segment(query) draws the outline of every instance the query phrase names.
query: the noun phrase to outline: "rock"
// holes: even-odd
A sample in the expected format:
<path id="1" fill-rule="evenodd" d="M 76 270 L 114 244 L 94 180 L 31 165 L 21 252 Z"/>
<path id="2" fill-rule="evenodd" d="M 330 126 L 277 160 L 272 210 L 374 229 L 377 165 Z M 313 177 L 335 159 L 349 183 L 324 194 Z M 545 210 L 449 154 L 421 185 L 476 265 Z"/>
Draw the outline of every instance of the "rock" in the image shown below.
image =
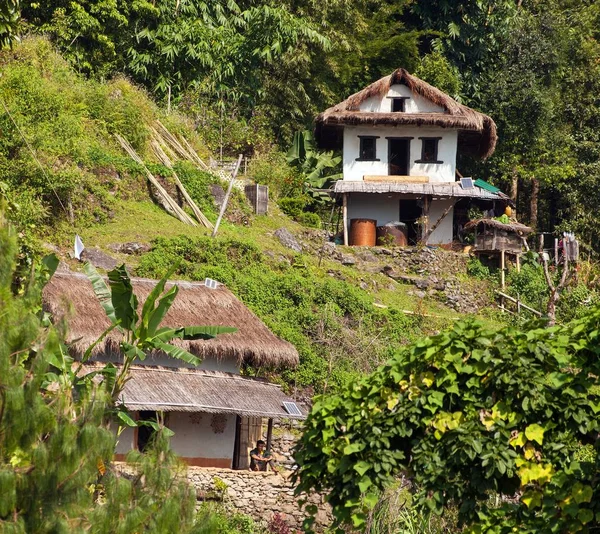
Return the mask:
<path id="1" fill-rule="evenodd" d="M 286 228 L 280 228 L 273 233 L 278 239 L 282 245 L 293 250 L 299 253 L 303 251 L 302 247 L 293 235 Z"/>
<path id="2" fill-rule="evenodd" d="M 416 291 L 409 291 L 408 294 L 416 297 L 420 299 L 421 299 L 425 298 L 426 294 L 424 291 L 418 290 Z"/>
<path id="3" fill-rule="evenodd" d="M 367 251 L 357 254 L 357 256 L 361 261 L 371 263 L 379 261 L 377 257 L 373 254 Z"/>
<path id="4" fill-rule="evenodd" d="M 217 184 L 213 184 L 209 186 L 210 192 L 213 198 L 214 204 L 220 209 L 225 197 L 225 192 L 221 186 Z"/>
<path id="5" fill-rule="evenodd" d="M 336 244 L 333 242 L 326 242 L 323 244 L 322 251 L 323 249 L 323 254 L 328 255 L 332 255 L 336 253 Z"/>
<path id="6" fill-rule="evenodd" d="M 113 269 L 118 266 L 118 261 L 116 259 L 97 248 L 85 248 L 80 258 L 84 261 L 88 261 L 94 266 L 108 271 Z"/>
<path id="7" fill-rule="evenodd" d="M 60 252 L 60 250 L 56 245 L 49 243 L 46 242 L 42 244 L 42 247 L 46 250 L 52 253 L 59 254 Z"/>
<path id="8" fill-rule="evenodd" d="M 152 247 L 148 244 L 136 242 L 129 242 L 121 244 L 117 243 L 109 245 L 109 248 L 115 252 L 131 255 L 135 255 L 144 253 L 150 251 Z"/>
<path id="9" fill-rule="evenodd" d="M 341 261 L 342 265 L 350 266 L 356 264 L 356 260 L 352 256 L 348 255 L 344 255 Z"/>

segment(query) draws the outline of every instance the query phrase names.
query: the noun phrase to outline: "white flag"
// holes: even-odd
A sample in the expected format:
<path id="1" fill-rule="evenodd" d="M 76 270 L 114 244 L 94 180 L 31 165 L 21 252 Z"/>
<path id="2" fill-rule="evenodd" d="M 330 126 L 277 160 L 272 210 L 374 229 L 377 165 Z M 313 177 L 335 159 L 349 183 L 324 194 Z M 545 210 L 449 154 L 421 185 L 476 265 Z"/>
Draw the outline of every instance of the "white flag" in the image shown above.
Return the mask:
<path id="1" fill-rule="evenodd" d="M 79 235 L 76 235 L 75 239 L 74 248 L 74 257 L 79 260 L 81 260 L 81 255 L 85 248 L 85 247 Z"/>

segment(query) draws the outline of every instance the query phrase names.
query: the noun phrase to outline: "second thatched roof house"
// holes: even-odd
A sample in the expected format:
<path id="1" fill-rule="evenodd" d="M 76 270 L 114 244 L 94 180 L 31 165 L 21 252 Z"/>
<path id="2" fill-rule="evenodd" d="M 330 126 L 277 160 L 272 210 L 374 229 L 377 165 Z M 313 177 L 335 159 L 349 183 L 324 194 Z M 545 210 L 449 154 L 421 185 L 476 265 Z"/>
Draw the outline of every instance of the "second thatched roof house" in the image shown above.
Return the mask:
<path id="1" fill-rule="evenodd" d="M 478 203 L 485 203 L 488 211 L 497 200 L 499 212 L 503 212 L 507 198 L 496 189 L 479 180 L 457 181 L 456 157 L 458 152 L 482 159 L 489 157 L 494 151 L 497 139 L 495 123 L 490 117 L 461 104 L 446 94 L 400 68 L 320 114 L 316 120 L 316 136 L 318 145 L 323 148 L 343 148 L 343 180 L 336 182 L 334 192 L 342 197 L 344 209 L 344 244 L 375 244 L 375 228 L 391 223 L 396 225 L 409 243 L 447 244 L 453 242 L 455 205 L 464 206 L 472 199 Z"/>
<path id="2" fill-rule="evenodd" d="M 292 367 L 298 364 L 298 353 L 294 347 L 276 336 L 222 284 L 213 290 L 201 283 L 169 282 L 166 289 L 177 283 L 180 291 L 163 322 L 164 326 L 175 327 L 197 325 L 232 326 L 238 328 L 237 332 L 219 335 L 216 339 L 181 342 L 185 349 L 203 359 L 201 366 L 196 368 L 160 353 L 152 354 L 132 367 L 130 381 L 126 384 L 121 401 L 135 417 L 144 420 L 155 418 L 160 411 L 166 415 L 166 423 L 175 433 L 171 441 L 172 449 L 190 465 L 233 468 L 247 468 L 249 451 L 263 434 L 263 419 L 268 421 L 268 429 L 272 428 L 273 418 L 304 418 L 303 414 L 294 410 L 293 400 L 287 397 L 277 385 L 239 375 L 241 366 L 245 361 L 256 367 Z M 110 325 L 87 277 L 81 274 L 57 272 L 46 287 L 43 296 L 44 308 L 57 320 L 65 319 L 68 325 L 67 342 L 73 357 L 79 357 Z M 92 360 L 87 366 L 90 370 L 98 368 L 107 360 L 118 365 L 122 360 L 119 348 L 119 335 L 114 331 L 94 348 Z M 126 430 L 119 438 L 117 458 L 134 448 L 143 448 L 148 439 L 149 426 Z M 155 285 L 155 280 L 132 278 L 132 284 L 139 301 L 143 302 Z"/>

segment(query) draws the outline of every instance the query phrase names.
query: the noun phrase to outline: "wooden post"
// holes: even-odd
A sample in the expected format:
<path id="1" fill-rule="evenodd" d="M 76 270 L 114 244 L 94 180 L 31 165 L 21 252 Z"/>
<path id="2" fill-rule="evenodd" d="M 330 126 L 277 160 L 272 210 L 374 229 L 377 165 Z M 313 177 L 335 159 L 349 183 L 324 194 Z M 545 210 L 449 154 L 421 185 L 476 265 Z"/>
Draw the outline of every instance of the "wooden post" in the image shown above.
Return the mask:
<path id="1" fill-rule="evenodd" d="M 501 251 L 501 285 L 502 289 L 505 289 L 505 253 L 504 249 L 502 250 Z"/>
<path id="2" fill-rule="evenodd" d="M 520 314 L 521 310 L 520 296 L 521 295 L 517 294 L 517 313 Z"/>
<path id="3" fill-rule="evenodd" d="M 221 221 L 227 206 L 228 201 L 232 190 L 233 184 L 237 175 L 243 156 L 244 155 L 240 154 L 235 168 L 232 174 L 226 194 L 222 204 L 220 212 L 217 220 L 214 227 L 211 237 L 215 238 Z"/>
<path id="4" fill-rule="evenodd" d="M 427 225 L 429 227 L 424 234 L 422 240 L 423 244 L 426 244 L 427 240 L 436 229 L 442 221 L 449 213 L 453 208 L 456 203 L 456 199 L 453 199 L 450 204 L 435 223 L 432 225 L 430 227 L 427 220 Z"/>
<path id="5" fill-rule="evenodd" d="M 559 260 L 559 256 L 558 249 L 559 251 L 558 245 L 559 241 L 558 238 L 555 238 L 554 243 L 555 265 L 558 265 Z"/>
<path id="6" fill-rule="evenodd" d="M 423 219 L 422 228 L 421 242 L 424 246 L 426 243 L 426 239 L 428 238 L 429 224 L 429 215 L 431 199 L 428 195 L 423 198 L 423 208 L 422 215 Z"/>
<path id="7" fill-rule="evenodd" d="M 344 245 L 348 247 L 348 220 L 347 197 L 347 193 L 343 193 L 343 233 Z"/>
<path id="8" fill-rule="evenodd" d="M 266 443 L 267 451 L 271 449 L 272 438 L 273 426 L 273 419 L 269 417 L 268 421 L 267 432 L 267 445 Z"/>
<path id="9" fill-rule="evenodd" d="M 520 254 L 516 254 L 516 264 L 517 272 L 520 272 Z"/>

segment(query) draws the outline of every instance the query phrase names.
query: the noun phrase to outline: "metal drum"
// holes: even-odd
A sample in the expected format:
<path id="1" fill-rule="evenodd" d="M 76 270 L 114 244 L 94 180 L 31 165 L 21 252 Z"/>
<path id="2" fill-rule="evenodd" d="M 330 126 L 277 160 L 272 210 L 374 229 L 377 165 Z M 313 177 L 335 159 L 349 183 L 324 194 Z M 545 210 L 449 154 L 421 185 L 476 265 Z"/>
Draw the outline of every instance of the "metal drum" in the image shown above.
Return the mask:
<path id="1" fill-rule="evenodd" d="M 376 234 L 377 238 L 377 245 L 382 246 L 406 246 L 408 242 L 407 235 L 407 228 L 405 223 L 399 222 L 390 222 L 383 226 L 378 226 Z"/>
<path id="2" fill-rule="evenodd" d="M 376 220 L 370 219 L 357 218 L 355 219 L 351 219 L 350 224 L 349 244 L 352 246 L 376 246 Z"/>

